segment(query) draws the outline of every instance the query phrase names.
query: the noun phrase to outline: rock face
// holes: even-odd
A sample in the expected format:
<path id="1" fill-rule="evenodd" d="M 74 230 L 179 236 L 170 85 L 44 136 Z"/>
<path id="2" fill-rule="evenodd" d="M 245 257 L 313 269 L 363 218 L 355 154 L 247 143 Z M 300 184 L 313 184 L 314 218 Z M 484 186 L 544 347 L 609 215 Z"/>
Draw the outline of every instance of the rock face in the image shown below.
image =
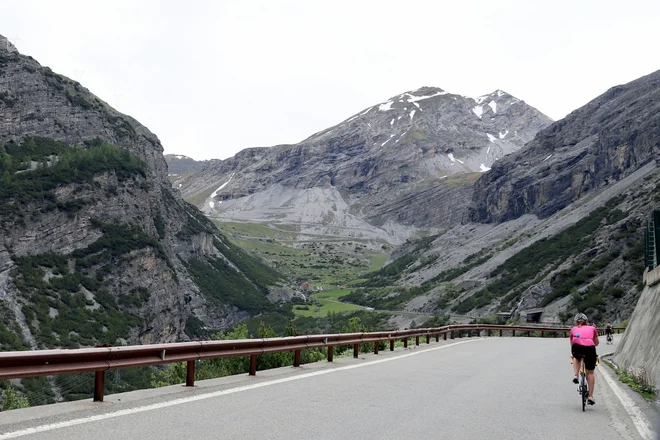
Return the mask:
<path id="1" fill-rule="evenodd" d="M 362 111 L 336 126 L 315 134 L 298 144 L 244 150 L 232 158 L 211 163 L 206 169 L 188 178 L 174 180 L 186 199 L 194 201 L 208 216 L 226 219 L 281 222 L 325 230 L 337 235 L 385 238 L 396 242 L 406 238 L 416 228 L 442 227 L 460 220 L 473 181 L 496 161 L 519 149 L 551 120 L 522 101 L 500 90 L 475 99 L 449 93 L 438 88 L 425 87 L 415 91 L 403 93 Z"/>
<path id="2" fill-rule="evenodd" d="M 625 333 L 615 354 L 614 361 L 621 367 L 625 369 L 645 369 L 655 384 L 660 384 L 660 347 L 657 342 L 657 338 L 660 331 L 660 316 L 657 312 L 660 307 L 660 283 L 644 288 L 630 320 L 630 324 Z M 656 272 L 660 272 L 660 269 L 656 268 Z"/>
<path id="3" fill-rule="evenodd" d="M 233 247 L 197 209 L 182 200 L 179 193 L 171 188 L 159 138 L 134 119 L 117 112 L 76 82 L 54 73 L 29 57 L 21 55 L 0 36 L 0 316 L 0 333 L 8 329 L 19 337 L 13 347 L 75 346 L 122 341 L 137 343 L 176 341 L 192 336 L 201 328 L 223 328 L 273 306 L 266 298 L 269 284 L 277 283 L 280 275 Z"/>
<path id="4" fill-rule="evenodd" d="M 660 70 L 624 85 L 614 87 L 583 107 L 538 133 L 534 140 L 528 144 L 524 150 L 510 155 L 498 162 L 476 183 L 473 202 L 468 218 L 480 222 L 499 222 L 516 218 L 529 212 L 544 218 L 567 206 L 591 190 L 621 179 L 647 163 L 660 158 Z"/>

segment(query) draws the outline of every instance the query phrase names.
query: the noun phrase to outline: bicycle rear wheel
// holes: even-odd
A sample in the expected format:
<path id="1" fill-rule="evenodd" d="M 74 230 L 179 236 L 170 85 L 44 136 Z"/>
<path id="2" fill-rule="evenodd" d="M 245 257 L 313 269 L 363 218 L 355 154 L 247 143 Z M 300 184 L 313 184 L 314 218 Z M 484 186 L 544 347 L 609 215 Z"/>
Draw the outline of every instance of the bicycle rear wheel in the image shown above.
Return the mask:
<path id="1" fill-rule="evenodd" d="M 588 386 L 586 382 L 586 376 L 582 371 L 580 374 L 581 378 L 580 383 L 581 390 L 582 408 L 583 412 L 586 411 L 586 406 L 588 394 Z"/>

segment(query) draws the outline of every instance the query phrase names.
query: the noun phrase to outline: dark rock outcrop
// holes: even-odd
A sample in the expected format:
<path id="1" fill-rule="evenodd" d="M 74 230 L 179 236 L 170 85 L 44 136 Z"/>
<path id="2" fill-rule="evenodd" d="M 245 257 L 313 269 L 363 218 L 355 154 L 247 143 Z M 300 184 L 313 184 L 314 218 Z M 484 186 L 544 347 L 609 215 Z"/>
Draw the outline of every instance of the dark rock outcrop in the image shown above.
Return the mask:
<path id="1" fill-rule="evenodd" d="M 174 175 L 174 176 L 178 175 L 195 173 L 204 169 L 208 166 L 211 161 L 197 161 L 184 155 L 168 154 L 164 156 L 164 158 L 168 166 L 168 172 L 170 176 Z"/>
<path id="2" fill-rule="evenodd" d="M 624 85 L 614 87 L 581 108 L 543 130 L 522 150 L 512 154 L 494 164 L 491 171 L 482 176 L 476 183 L 472 206 L 467 218 L 479 222 L 500 222 L 516 218 L 529 212 L 544 218 L 560 210 L 593 189 L 621 179 L 651 161 L 660 159 L 660 70 Z"/>

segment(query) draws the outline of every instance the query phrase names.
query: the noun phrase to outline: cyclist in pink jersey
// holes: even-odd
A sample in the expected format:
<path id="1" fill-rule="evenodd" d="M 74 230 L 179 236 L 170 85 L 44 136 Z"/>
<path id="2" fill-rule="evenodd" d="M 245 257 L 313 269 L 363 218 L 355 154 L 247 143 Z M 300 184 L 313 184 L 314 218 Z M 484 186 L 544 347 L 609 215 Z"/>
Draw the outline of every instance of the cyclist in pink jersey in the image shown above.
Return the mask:
<path id="1" fill-rule="evenodd" d="M 574 359 L 573 365 L 574 369 L 574 375 L 573 382 L 577 384 L 581 361 L 584 361 L 589 391 L 587 402 L 591 405 L 596 404 L 593 396 L 595 385 L 595 377 L 594 372 L 596 364 L 597 358 L 596 348 L 599 344 L 597 329 L 589 325 L 587 316 L 582 313 L 578 313 L 574 319 L 576 325 L 571 330 L 570 335 L 571 353 Z"/>

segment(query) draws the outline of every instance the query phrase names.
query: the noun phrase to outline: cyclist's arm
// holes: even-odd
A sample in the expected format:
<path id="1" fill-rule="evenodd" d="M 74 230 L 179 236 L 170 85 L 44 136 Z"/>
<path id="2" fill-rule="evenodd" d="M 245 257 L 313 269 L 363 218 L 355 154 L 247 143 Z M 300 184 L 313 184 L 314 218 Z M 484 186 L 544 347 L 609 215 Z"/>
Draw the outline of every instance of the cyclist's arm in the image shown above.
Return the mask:
<path id="1" fill-rule="evenodd" d="M 595 335 L 593 340 L 596 347 L 597 346 L 599 345 L 599 340 L 597 331 L 596 330 Z"/>

